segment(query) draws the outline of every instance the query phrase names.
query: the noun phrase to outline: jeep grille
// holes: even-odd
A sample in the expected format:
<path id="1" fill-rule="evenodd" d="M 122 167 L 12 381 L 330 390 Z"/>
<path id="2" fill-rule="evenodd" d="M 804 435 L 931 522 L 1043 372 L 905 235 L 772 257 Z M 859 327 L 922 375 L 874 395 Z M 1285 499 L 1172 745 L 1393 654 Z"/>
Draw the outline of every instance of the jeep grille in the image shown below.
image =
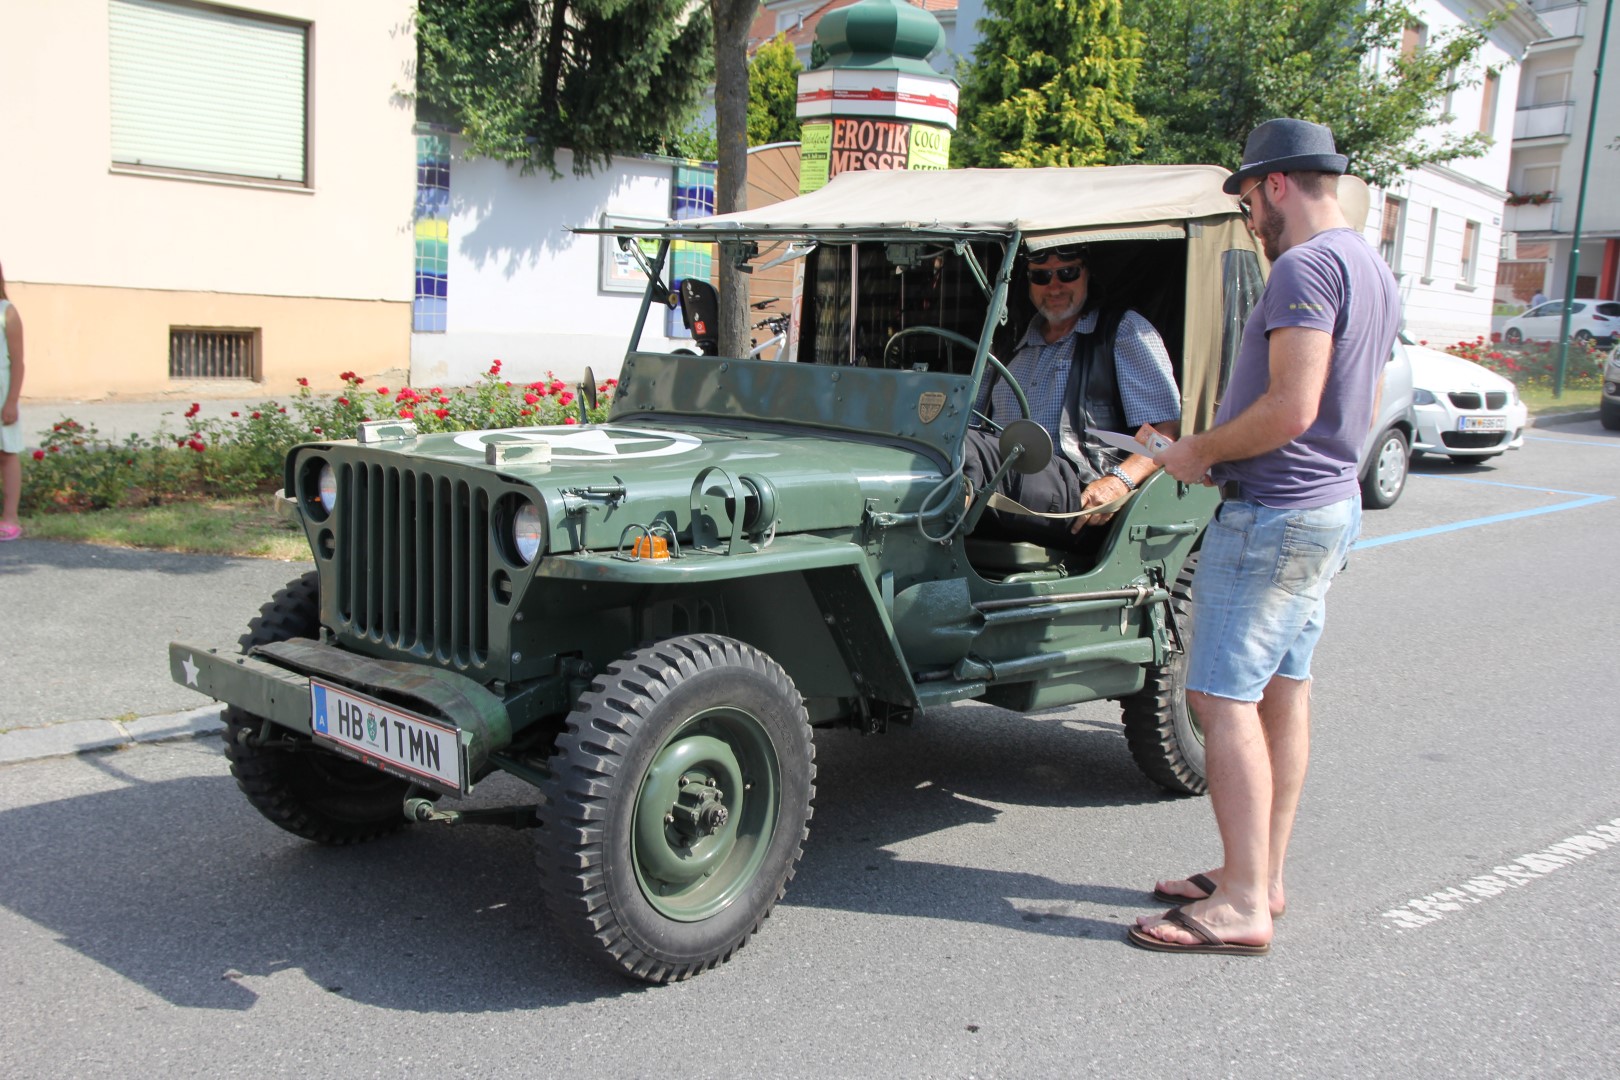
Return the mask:
<path id="1" fill-rule="evenodd" d="M 487 493 L 465 482 L 390 465 L 345 464 L 338 471 L 338 507 L 342 523 L 336 554 L 336 600 L 343 631 L 361 639 L 463 668 L 484 665 L 488 657 L 488 567 L 489 501 Z"/>

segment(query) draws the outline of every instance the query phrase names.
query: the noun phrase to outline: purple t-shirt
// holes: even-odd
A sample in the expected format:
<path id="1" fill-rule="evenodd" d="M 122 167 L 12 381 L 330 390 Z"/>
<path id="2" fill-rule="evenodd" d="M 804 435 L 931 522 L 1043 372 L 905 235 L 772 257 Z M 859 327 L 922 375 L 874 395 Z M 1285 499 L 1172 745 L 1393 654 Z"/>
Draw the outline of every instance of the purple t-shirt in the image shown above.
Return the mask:
<path id="1" fill-rule="evenodd" d="M 1260 301 L 1246 323 L 1239 352 L 1215 421 L 1225 424 L 1253 404 L 1269 387 L 1269 332 L 1281 327 L 1306 327 L 1330 333 L 1333 343 L 1331 362 L 1317 417 L 1305 434 L 1277 449 L 1248 459 L 1217 464 L 1210 470 L 1216 483 L 1237 480 L 1246 497 L 1276 508 L 1307 508 L 1327 505 L 1358 495 L 1357 463 L 1371 425 L 1374 399 L 1399 326 L 1400 297 L 1392 273 L 1361 234 L 1347 227 L 1324 231 L 1283 253 L 1273 266 Z"/>

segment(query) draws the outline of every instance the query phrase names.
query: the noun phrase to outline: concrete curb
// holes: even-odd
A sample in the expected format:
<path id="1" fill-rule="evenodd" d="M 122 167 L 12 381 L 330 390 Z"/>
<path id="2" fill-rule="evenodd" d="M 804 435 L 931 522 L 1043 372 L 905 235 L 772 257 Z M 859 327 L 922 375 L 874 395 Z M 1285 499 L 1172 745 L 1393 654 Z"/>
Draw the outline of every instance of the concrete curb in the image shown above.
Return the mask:
<path id="1" fill-rule="evenodd" d="M 107 720 L 72 721 L 39 727 L 13 729 L 0 735 L 0 765 L 120 748 L 125 746 L 211 736 L 223 731 L 222 706 L 216 704 L 182 712 L 143 718 L 124 723 Z"/>
<path id="2" fill-rule="evenodd" d="M 1566 425 L 1601 419 L 1599 409 L 1585 410 L 1552 414 L 1531 418 L 1527 426 L 1535 428 Z"/>

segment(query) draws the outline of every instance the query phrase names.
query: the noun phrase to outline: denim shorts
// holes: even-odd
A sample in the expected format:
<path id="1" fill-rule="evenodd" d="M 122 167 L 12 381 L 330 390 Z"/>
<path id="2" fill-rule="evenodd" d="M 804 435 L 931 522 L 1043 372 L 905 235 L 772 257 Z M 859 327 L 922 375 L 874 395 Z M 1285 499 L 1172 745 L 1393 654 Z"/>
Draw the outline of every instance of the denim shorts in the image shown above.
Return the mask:
<path id="1" fill-rule="evenodd" d="M 1360 499 L 1352 498 L 1323 507 L 1306 509 L 1269 507 L 1249 500 L 1222 501 L 1206 533 L 1191 588 L 1192 627 L 1186 688 L 1237 701 L 1258 702 L 1274 675 L 1302 681 L 1309 678 L 1311 655 L 1324 627 L 1326 594 L 1335 573 L 1345 565 L 1349 548 L 1359 534 L 1361 517 Z"/>

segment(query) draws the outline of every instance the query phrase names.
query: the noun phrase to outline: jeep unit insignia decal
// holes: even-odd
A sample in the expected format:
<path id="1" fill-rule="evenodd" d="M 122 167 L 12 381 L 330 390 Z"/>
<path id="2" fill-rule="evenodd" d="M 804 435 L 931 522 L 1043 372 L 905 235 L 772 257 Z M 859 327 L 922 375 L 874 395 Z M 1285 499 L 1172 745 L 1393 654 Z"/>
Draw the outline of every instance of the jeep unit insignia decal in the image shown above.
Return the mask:
<path id="1" fill-rule="evenodd" d="M 551 447 L 553 463 L 571 458 L 579 461 L 659 457 L 690 452 L 703 446 L 701 439 L 685 433 L 637 428 L 563 426 L 468 432 L 457 435 L 455 442 L 462 447 L 482 452 L 486 443 L 525 440 L 548 443 Z"/>
<path id="2" fill-rule="evenodd" d="M 919 396 L 917 410 L 920 420 L 925 424 L 931 423 L 942 411 L 946 398 L 945 392 L 940 391 L 929 391 L 923 393 Z"/>

